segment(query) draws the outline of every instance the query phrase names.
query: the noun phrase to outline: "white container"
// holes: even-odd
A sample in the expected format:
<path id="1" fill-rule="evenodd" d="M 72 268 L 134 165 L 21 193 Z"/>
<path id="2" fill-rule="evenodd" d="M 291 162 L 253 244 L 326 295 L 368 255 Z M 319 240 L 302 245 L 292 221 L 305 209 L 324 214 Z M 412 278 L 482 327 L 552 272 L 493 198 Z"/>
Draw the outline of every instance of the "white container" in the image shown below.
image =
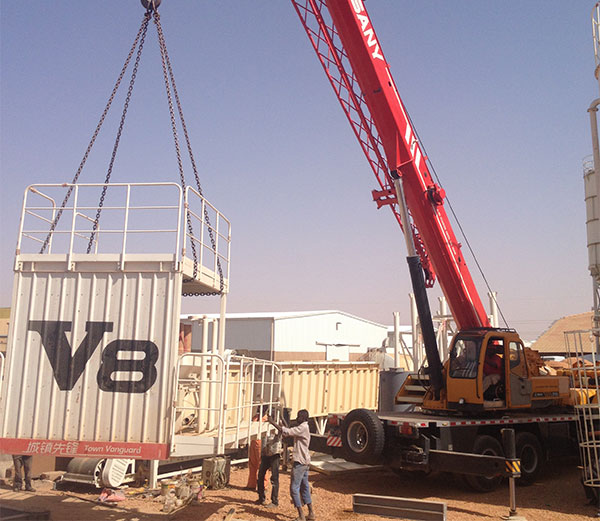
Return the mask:
<path id="1" fill-rule="evenodd" d="M 378 405 L 378 389 L 379 367 L 377 363 L 371 362 L 277 362 L 281 372 L 281 385 L 280 398 L 282 407 L 291 409 L 291 414 L 293 419 L 300 409 L 307 409 L 312 418 L 323 418 L 330 414 L 343 414 L 357 408 L 376 410 Z"/>
<path id="2" fill-rule="evenodd" d="M 598 177 L 595 172 L 593 163 L 587 160 L 584 164 L 584 180 L 586 213 L 586 224 L 588 255 L 588 265 L 591 276 L 598 282 L 600 278 L 600 202 L 598 199 Z"/>
<path id="3" fill-rule="evenodd" d="M 226 243 L 212 247 L 203 217 L 207 202 L 188 190 L 185 195 L 177 184 L 111 185 L 102 210 L 101 226 L 93 226 L 98 209 L 97 198 L 104 185 L 44 185 L 27 189 L 17 248 L 8 347 L 0 407 L 0 451 L 13 454 L 42 454 L 123 458 L 167 459 L 169 450 L 182 291 L 226 292 L 229 263 L 229 224 L 218 212 L 210 229 L 214 240 Z M 63 200 L 66 190 L 73 190 L 57 226 L 51 226 L 60 211 L 55 202 Z M 191 195 L 200 207 L 194 213 L 187 200 Z M 193 221 L 198 238 L 190 234 L 187 222 Z"/>

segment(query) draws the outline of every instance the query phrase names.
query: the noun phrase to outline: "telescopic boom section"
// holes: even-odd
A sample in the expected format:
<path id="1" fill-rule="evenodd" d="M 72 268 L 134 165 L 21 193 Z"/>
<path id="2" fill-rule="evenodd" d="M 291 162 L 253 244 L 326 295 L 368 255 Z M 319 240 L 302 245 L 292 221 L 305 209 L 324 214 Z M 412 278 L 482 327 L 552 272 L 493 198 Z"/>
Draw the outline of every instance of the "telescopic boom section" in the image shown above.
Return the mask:
<path id="1" fill-rule="evenodd" d="M 444 191 L 432 180 L 427 168 L 426 161 L 397 90 L 382 50 L 362 0 L 324 0 L 353 72 L 360 86 L 361 91 L 381 141 L 389 170 L 397 172 L 402 177 L 408 209 L 423 241 L 459 329 L 489 327 L 489 320 L 461 252 L 461 247 L 455 236 L 444 208 Z"/>

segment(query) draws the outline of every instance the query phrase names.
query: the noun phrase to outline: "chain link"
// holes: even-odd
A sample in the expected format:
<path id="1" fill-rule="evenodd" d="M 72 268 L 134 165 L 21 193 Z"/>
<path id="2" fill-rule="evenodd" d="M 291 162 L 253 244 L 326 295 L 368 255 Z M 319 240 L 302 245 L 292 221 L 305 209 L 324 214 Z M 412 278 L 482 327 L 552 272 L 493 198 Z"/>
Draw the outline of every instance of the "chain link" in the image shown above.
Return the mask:
<path id="1" fill-rule="evenodd" d="M 49 232 L 41 248 L 40 253 L 44 253 L 68 202 L 74 187 L 78 180 L 114 99 L 134 53 L 137 47 L 137 52 L 119 126 L 94 222 L 87 247 L 87 254 L 91 251 L 98 228 L 99 222 L 123 129 L 135 82 L 148 27 L 149 22 L 153 17 L 157 30 L 161 59 L 177 161 L 182 189 L 185 193 L 186 185 L 183 167 L 171 88 L 172 87 L 183 132 L 199 195 L 203 197 L 198 171 L 192 150 L 191 143 L 184 117 L 164 36 L 160 22 L 160 15 L 156 9 L 148 8 L 120 73 L 81 162 L 55 218 L 51 224 Z M 208 209 L 204 206 L 204 222 L 207 227 L 212 249 L 216 256 L 216 262 L 220 280 L 220 292 L 184 292 L 182 296 L 211 296 L 223 294 L 224 288 L 224 279 L 222 266 L 216 245 L 216 241 L 210 220 Z M 186 224 L 190 238 L 190 242 L 194 264 L 193 277 L 182 282 L 192 282 L 198 275 L 198 256 L 193 238 L 193 228 L 189 211 L 187 213 Z"/>
<path id="2" fill-rule="evenodd" d="M 144 16 L 142 23 L 120 73 L 102 114 L 86 150 L 64 199 L 50 227 L 49 232 L 44 241 L 40 250 L 40 254 L 44 253 L 67 204 L 73 190 L 74 186 L 77 182 L 86 162 L 114 99 L 140 39 L 147 27 L 152 13 L 147 11 Z"/>
<path id="3" fill-rule="evenodd" d="M 161 56 L 161 60 L 164 80 L 168 103 L 171 124 L 180 178 L 182 189 L 185 194 L 186 185 L 180 149 L 173 103 L 165 56 L 166 50 L 160 24 L 160 16 L 156 10 L 154 13 L 154 22 L 157 28 L 158 37 Z M 197 255 L 195 243 L 191 240 L 191 245 L 194 261 L 193 279 L 197 276 Z M 187 218 L 187 225 L 189 234 L 193 235 L 193 229 L 189 212 L 186 212 Z"/>
<path id="4" fill-rule="evenodd" d="M 184 192 L 186 187 L 176 123 L 171 88 L 172 87 L 190 159 L 199 195 L 203 197 L 203 194 L 187 128 L 171 65 L 161 24 L 159 14 L 155 9 L 153 17 L 157 29 L 163 72 L 175 147 L 181 182 Z M 220 292 L 197 292 L 183 293 L 184 296 L 212 296 L 222 294 L 224 290 L 224 280 L 222 267 L 216 246 L 216 242 L 210 222 L 208 211 L 205 205 L 204 210 L 204 220 L 207 226 L 212 249 L 217 256 L 217 267 L 220 279 Z M 198 263 L 195 241 L 191 238 L 190 242 L 194 263 L 193 278 L 184 280 L 184 282 L 189 282 L 197 277 Z M 187 212 L 187 224 L 189 235 L 193 238 L 193 229 L 189 212 Z"/>
<path id="5" fill-rule="evenodd" d="M 97 230 L 101 213 L 111 176 L 123 129 L 137 74 L 146 37 L 149 20 L 150 20 L 149 11 L 147 11 L 147 15 L 144 19 L 141 37 L 139 41 L 139 45 L 136 56 L 124 105 L 112 153 L 99 202 L 88 244 L 86 254 L 90 253 Z"/>
<path id="6" fill-rule="evenodd" d="M 191 145 L 191 141 L 189 137 L 181 103 L 179 97 L 169 56 L 167 50 L 162 27 L 158 20 L 157 29 L 159 33 L 159 39 L 163 41 L 165 52 L 165 59 L 170 78 L 177 107 L 183 131 L 190 160 L 196 183 L 197 190 L 200 196 L 203 197 L 203 193 L 197 168 Z M 204 207 L 204 219 L 207 226 L 209 236 L 213 252 L 217 253 L 216 242 L 210 222 L 210 218 L 206 204 Z M 220 278 L 220 290 L 222 294 L 224 288 L 223 273 L 220 259 L 217 254 L 217 267 Z M 155 16 L 159 16 L 157 12 Z"/>

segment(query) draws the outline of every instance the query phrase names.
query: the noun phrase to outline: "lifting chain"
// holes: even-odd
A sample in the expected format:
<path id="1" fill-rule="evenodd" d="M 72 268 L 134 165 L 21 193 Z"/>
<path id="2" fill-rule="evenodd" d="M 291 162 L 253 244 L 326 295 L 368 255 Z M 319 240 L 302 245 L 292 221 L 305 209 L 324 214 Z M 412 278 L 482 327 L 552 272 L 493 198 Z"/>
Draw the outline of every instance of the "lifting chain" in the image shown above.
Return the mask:
<path id="1" fill-rule="evenodd" d="M 87 160 L 114 99 L 140 39 L 147 29 L 148 23 L 151 17 L 150 13 L 146 12 L 142 23 L 120 73 L 99 121 L 86 150 L 77 170 L 58 211 L 50 226 L 50 230 L 41 247 L 40 254 L 43 254 L 46 249 L 71 195 L 74 186 L 77 182 Z"/>
<path id="2" fill-rule="evenodd" d="M 97 210 L 89 240 L 86 253 L 90 254 L 98 226 L 100 217 L 111 176 L 126 117 L 137 74 L 145 40 L 151 12 L 149 8 L 146 12 L 142 26 L 142 32 L 137 52 L 123 109 L 112 153 L 100 198 Z"/>
<path id="3" fill-rule="evenodd" d="M 182 188 L 185 192 L 186 187 L 175 117 L 171 88 L 172 88 L 191 163 L 195 178 L 197 191 L 202 198 L 203 194 L 187 128 L 170 61 L 158 11 L 154 10 L 153 18 L 157 29 L 165 86 L 168 102 L 173 135 Z M 207 209 L 204 204 L 204 218 L 209 236 L 212 250 L 216 256 L 217 267 L 220 279 L 220 292 L 206 292 L 184 293 L 184 296 L 199 296 L 218 295 L 222 293 L 224 289 L 223 271 L 216 247 L 216 242 Z M 183 282 L 188 282 L 196 278 L 198 265 L 196 246 L 194 241 L 190 214 L 187 212 L 187 224 L 194 263 L 193 274 L 193 279 L 187 279 Z"/>
<path id="4" fill-rule="evenodd" d="M 161 4 L 161 0 L 141 0 L 142 4 L 146 9 L 142 24 L 138 32 L 90 142 L 58 212 L 51 224 L 49 232 L 39 252 L 43 254 L 72 193 L 74 186 L 77 182 L 122 81 L 136 48 L 137 52 L 119 126 L 100 199 L 87 248 L 87 254 L 91 252 L 114 164 L 135 82 L 150 19 L 152 18 L 157 29 L 165 87 L 167 95 L 171 123 L 182 189 L 185 194 L 186 187 L 171 89 L 172 88 L 196 183 L 198 194 L 203 197 L 199 176 L 192 150 L 180 100 L 176 86 L 157 7 Z M 207 227 L 212 249 L 216 256 L 216 263 L 220 279 L 220 292 L 204 292 L 184 293 L 183 296 L 209 296 L 222 294 L 224 290 L 224 282 L 222 266 L 218 255 L 214 233 L 206 205 L 204 205 L 204 222 Z M 184 279 L 184 282 L 194 281 L 198 272 L 198 257 L 193 236 L 193 230 L 190 213 L 186 211 L 187 217 L 187 226 L 194 263 L 192 279 Z"/>

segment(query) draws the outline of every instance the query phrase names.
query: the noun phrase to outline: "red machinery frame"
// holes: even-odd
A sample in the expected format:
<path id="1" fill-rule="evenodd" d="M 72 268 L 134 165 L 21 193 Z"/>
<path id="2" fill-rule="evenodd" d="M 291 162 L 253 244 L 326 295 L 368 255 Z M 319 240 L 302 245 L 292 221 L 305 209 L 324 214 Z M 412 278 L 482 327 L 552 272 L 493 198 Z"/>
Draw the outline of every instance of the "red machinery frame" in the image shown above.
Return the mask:
<path id="1" fill-rule="evenodd" d="M 445 191 L 432 180 L 426 163 L 426 159 L 396 87 L 373 27 L 362 0 L 291 0 L 297 13 L 381 188 L 373 191 L 373 197 L 378 207 L 389 206 L 398 222 L 402 226 L 391 172 L 396 172 L 402 177 L 408 208 L 413 222 L 412 229 L 416 247 L 426 277 L 428 288 L 432 286 L 437 275 L 459 329 L 467 329 L 490 326 L 489 319 L 479 296 L 444 208 Z"/>

